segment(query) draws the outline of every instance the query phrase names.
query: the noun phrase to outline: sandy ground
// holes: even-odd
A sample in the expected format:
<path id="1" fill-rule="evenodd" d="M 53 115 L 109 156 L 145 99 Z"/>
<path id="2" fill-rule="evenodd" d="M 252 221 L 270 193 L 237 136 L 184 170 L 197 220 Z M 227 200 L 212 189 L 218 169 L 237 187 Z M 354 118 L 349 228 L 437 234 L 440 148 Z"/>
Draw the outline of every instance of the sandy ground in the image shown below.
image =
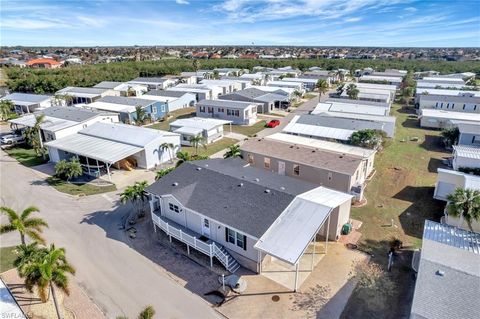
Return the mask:
<path id="1" fill-rule="evenodd" d="M 32 294 L 26 289 L 21 278 L 18 277 L 16 269 L 13 269 L 1 274 L 1 276 L 24 312 L 29 318 L 36 319 L 41 319 L 56 318 L 56 313 L 53 300 L 51 296 L 46 303 L 41 302 L 35 290 Z M 61 309 L 61 314 L 64 319 L 101 319 L 106 317 L 100 310 L 87 296 L 79 286 L 72 280 L 70 280 L 70 295 L 66 296 L 64 293 L 57 289 L 56 290 L 57 299 Z"/>

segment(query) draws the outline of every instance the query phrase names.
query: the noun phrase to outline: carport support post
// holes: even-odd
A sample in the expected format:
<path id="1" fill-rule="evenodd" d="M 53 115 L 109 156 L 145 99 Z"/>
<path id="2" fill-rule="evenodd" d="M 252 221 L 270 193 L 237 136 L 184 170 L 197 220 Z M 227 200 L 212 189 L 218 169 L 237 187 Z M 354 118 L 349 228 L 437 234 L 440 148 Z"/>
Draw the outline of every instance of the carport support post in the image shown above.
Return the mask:
<path id="1" fill-rule="evenodd" d="M 311 271 L 313 271 L 314 263 L 315 248 L 316 240 L 316 235 L 315 233 L 313 240 L 313 249 L 311 263 Z"/>
<path id="2" fill-rule="evenodd" d="M 327 254 L 328 246 L 329 231 L 330 221 L 330 213 L 327 220 L 327 234 L 325 244 L 325 254 Z"/>
<path id="3" fill-rule="evenodd" d="M 294 288 L 294 292 L 297 292 L 298 282 L 299 266 L 299 262 L 298 260 L 295 266 L 295 277 Z"/>
<path id="4" fill-rule="evenodd" d="M 110 172 L 109 168 L 111 164 L 110 165 L 107 163 L 105 163 L 106 165 L 108 177 L 108 178 L 111 183 L 111 179 Z"/>

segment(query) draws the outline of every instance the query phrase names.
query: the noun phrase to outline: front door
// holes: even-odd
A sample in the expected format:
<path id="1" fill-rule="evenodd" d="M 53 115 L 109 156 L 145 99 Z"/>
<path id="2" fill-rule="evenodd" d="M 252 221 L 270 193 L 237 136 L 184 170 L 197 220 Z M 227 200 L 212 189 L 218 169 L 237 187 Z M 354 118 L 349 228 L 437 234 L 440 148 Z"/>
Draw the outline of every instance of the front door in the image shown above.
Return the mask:
<path id="1" fill-rule="evenodd" d="M 202 235 L 209 238 L 210 236 L 210 223 L 208 219 L 207 218 L 203 218 L 202 229 Z"/>
<path id="2" fill-rule="evenodd" d="M 278 174 L 281 175 L 285 175 L 285 162 L 279 161 L 278 164 Z"/>

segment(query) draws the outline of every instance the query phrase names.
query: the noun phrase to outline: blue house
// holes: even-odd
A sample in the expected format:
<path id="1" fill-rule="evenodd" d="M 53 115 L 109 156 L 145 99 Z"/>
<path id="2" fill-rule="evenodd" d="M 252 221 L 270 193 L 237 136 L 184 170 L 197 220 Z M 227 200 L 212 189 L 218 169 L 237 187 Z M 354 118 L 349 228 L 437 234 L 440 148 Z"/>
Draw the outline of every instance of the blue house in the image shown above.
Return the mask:
<path id="1" fill-rule="evenodd" d="M 135 123 L 137 116 L 136 108 L 139 106 L 143 108 L 146 113 L 146 117 L 152 121 L 157 121 L 164 117 L 168 111 L 168 105 L 164 102 L 132 97 L 106 96 L 95 102 L 88 104 L 87 107 L 99 110 L 118 113 L 120 121 L 126 123 Z"/>

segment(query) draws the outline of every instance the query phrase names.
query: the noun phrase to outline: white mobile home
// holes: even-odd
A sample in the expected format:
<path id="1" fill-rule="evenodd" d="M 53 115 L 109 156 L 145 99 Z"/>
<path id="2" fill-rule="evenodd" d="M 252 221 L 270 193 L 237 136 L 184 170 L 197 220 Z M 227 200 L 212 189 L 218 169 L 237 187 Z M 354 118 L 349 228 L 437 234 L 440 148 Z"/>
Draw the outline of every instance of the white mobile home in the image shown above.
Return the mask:
<path id="1" fill-rule="evenodd" d="M 249 166 L 239 159 L 214 160 L 187 162 L 146 189 L 151 195 L 152 218 L 156 231 L 162 231 L 187 245 L 189 251 L 193 248 L 209 256 L 212 264 L 215 257 L 231 272 L 235 272 L 240 265 L 258 273 L 262 273 L 262 262 L 273 257 L 293 266 L 297 265 L 305 250 L 318 236 L 323 236 L 330 240 L 336 240 L 340 234 L 341 228 L 348 221 L 352 196 L 323 187 Z M 296 291 L 298 287 L 296 282 L 292 287 Z M 296 234 L 293 239 L 292 233 Z"/>
<path id="2" fill-rule="evenodd" d="M 437 128 L 441 129 L 451 127 L 451 120 L 455 120 L 467 122 L 480 122 L 480 113 L 472 113 L 462 112 L 450 111 L 435 109 L 422 109 L 420 112 L 420 126 L 430 128 Z"/>
<path id="3" fill-rule="evenodd" d="M 224 134 L 223 125 L 232 123 L 231 121 L 216 119 L 196 117 L 188 118 L 178 119 L 171 123 L 170 124 L 170 131 L 177 133 L 181 135 L 181 144 L 189 146 L 191 145 L 190 140 L 191 137 L 202 136 L 204 140 L 205 144 L 209 144 L 223 138 Z"/>
<path id="4" fill-rule="evenodd" d="M 14 106 L 14 111 L 19 114 L 31 113 L 35 111 L 44 109 L 52 106 L 52 96 L 34 94 L 18 93 L 12 93 L 0 98 L 0 101 L 4 101 L 7 100 L 12 102 Z"/>
<path id="5" fill-rule="evenodd" d="M 73 157 L 78 157 L 87 174 L 98 176 L 106 172 L 110 178 L 110 169 L 112 165 L 120 165 L 119 162 L 126 160 L 130 163 L 135 163 L 131 166 L 149 169 L 153 168 L 172 159 L 171 156 L 177 152 L 180 148 L 180 135 L 169 132 L 116 123 L 96 123 L 72 135 L 53 141 L 46 143 L 50 157 L 50 161 L 55 162 Z M 164 143 L 173 144 L 173 150 L 164 150 L 159 146 Z"/>
<path id="6" fill-rule="evenodd" d="M 231 121 L 232 124 L 243 125 L 254 125 L 257 121 L 257 109 L 260 105 L 256 103 L 225 100 L 202 100 L 197 103 L 196 108 L 196 115 L 199 117 L 221 119 Z"/>

